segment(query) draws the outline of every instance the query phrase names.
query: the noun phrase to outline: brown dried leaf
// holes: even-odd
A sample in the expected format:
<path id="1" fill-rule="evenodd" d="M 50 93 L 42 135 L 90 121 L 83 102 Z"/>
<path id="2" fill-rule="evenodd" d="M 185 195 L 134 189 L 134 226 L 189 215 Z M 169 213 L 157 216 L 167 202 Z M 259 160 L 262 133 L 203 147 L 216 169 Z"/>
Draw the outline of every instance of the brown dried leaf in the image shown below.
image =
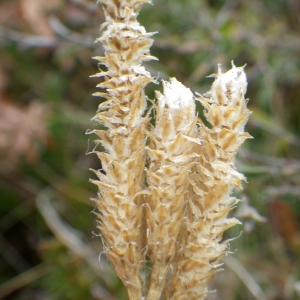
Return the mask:
<path id="1" fill-rule="evenodd" d="M 297 217 L 295 213 L 287 202 L 280 200 L 274 200 L 270 202 L 270 211 L 272 226 L 276 234 L 282 237 L 285 242 L 290 249 L 295 250 L 300 246 L 299 231 L 297 221 Z"/>
<path id="2" fill-rule="evenodd" d="M 25 20 L 29 25 L 32 31 L 38 35 L 50 37 L 54 37 L 54 33 L 49 24 L 47 18 L 46 11 L 54 7 L 59 4 L 60 0 L 51 1 L 41 0 L 20 0 L 20 6 L 22 15 Z"/>
<path id="3" fill-rule="evenodd" d="M 38 150 L 36 146 L 36 141 L 46 144 L 47 132 L 45 122 L 45 116 L 49 108 L 44 104 L 40 103 L 36 101 L 32 101 L 26 109 L 21 108 L 4 99 L 4 97 L 0 97 L 0 148 L 1 154 L 0 159 L 4 161 L 8 169 L 14 169 L 21 155 L 25 155 L 28 162 L 34 162 L 38 156 Z"/>

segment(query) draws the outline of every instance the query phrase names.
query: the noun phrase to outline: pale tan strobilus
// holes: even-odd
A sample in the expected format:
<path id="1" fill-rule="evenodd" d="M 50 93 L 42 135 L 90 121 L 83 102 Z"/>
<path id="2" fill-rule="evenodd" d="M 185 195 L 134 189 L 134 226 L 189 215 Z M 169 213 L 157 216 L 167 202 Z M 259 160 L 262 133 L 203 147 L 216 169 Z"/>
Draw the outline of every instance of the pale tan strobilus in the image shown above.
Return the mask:
<path id="1" fill-rule="evenodd" d="M 151 33 L 147 33 L 144 27 L 139 24 L 136 18 L 145 0 L 101 0 L 106 19 L 102 36 L 96 41 L 101 41 L 105 50 L 104 57 L 96 57 L 103 69 L 95 76 L 103 79 L 97 87 L 103 89 L 94 95 L 106 98 L 100 105 L 94 120 L 105 126 L 105 130 L 92 130 L 100 138 L 95 142 L 103 145 L 105 152 L 95 151 L 101 161 L 102 170 L 94 170 L 99 180 L 90 180 L 98 186 L 99 192 L 97 202 L 99 227 L 107 256 L 114 266 L 117 274 L 127 288 L 129 300 L 200 300 L 206 297 L 208 285 L 216 271 L 220 268 L 222 257 L 228 253 L 228 241 L 222 241 L 224 231 L 239 222 L 235 219 L 226 217 L 239 200 L 231 196 L 234 186 L 241 187 L 241 181 L 245 178 L 234 168 L 234 158 L 241 145 L 250 135 L 243 131 L 250 113 L 246 106 L 245 96 L 247 85 L 244 68 L 237 68 L 232 63 L 232 69 L 223 74 L 220 67 L 211 89 L 207 94 L 196 99 L 191 91 L 174 78 L 163 82 L 163 92 L 157 92 L 152 108 L 155 116 L 154 125 L 150 125 L 146 98 L 144 90 L 147 84 L 156 81 L 142 65 L 143 61 L 153 60 L 149 50 L 152 44 Z M 207 127 L 203 121 L 197 117 L 195 101 L 200 101 L 205 110 L 204 116 L 212 127 Z"/>

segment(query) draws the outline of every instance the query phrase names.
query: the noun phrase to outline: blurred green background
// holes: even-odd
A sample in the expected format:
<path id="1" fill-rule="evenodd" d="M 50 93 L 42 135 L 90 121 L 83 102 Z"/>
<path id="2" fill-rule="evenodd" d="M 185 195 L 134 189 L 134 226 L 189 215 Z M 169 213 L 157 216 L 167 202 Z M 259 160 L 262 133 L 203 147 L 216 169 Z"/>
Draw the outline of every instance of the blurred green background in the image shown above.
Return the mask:
<path id="1" fill-rule="evenodd" d="M 92 97 L 98 79 L 88 77 L 97 72 L 97 63 L 90 57 L 103 54 L 103 46 L 94 43 L 104 18 L 100 5 L 91 0 L 1 0 L 0 5 L 0 299 L 27 299 L 67 300 L 96 299 L 127 299 L 126 292 L 115 275 L 112 267 L 101 254 L 102 245 L 96 225 L 95 204 L 90 198 L 96 197 L 97 189 L 87 179 L 94 176 L 88 168 L 99 168 L 100 164 L 96 157 L 85 154 L 94 147 L 93 137 L 85 135 L 86 130 L 98 127 L 90 121 L 101 99 Z M 255 138 L 245 142 L 236 160 L 237 169 L 248 177 L 244 190 L 235 192 L 243 201 L 233 213 L 244 223 L 226 232 L 226 238 L 234 238 L 229 249 L 235 254 L 225 258 L 224 271 L 217 274 L 210 288 L 208 299 L 223 300 L 263 300 L 300 299 L 300 81 L 300 0 L 213 0 L 209 1 L 189 0 L 154 0 L 152 5 L 145 4 L 138 21 L 150 32 L 157 32 L 151 54 L 159 58 L 159 62 L 148 62 L 147 69 L 162 80 L 174 75 L 194 92 L 203 93 L 209 90 L 213 79 L 205 77 L 216 72 L 218 63 L 222 64 L 224 71 L 229 70 L 232 59 L 238 67 L 247 64 L 249 108 L 253 111 L 246 130 Z M 148 85 L 147 91 L 150 98 L 158 86 Z"/>

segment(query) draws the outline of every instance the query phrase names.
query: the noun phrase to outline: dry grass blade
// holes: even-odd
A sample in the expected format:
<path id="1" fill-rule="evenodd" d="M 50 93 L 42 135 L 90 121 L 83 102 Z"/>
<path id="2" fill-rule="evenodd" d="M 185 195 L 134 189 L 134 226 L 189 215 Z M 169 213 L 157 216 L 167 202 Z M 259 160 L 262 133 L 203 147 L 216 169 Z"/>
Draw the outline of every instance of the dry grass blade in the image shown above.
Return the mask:
<path id="1" fill-rule="evenodd" d="M 224 258 L 224 260 L 225 264 L 238 276 L 248 289 L 255 299 L 260 300 L 267 300 L 267 298 L 261 287 L 259 285 L 251 275 L 241 263 L 236 259 L 232 256 L 228 256 Z"/>
<path id="2" fill-rule="evenodd" d="M 99 277 L 100 277 L 108 284 L 110 283 L 107 274 L 111 274 L 111 269 L 105 261 L 102 261 L 100 266 L 97 253 L 89 246 L 85 243 L 82 240 L 79 233 L 73 228 L 69 225 L 64 222 L 51 204 L 50 199 L 54 197 L 53 193 L 50 189 L 46 189 L 39 193 L 36 199 L 36 203 L 38 208 L 40 212 L 44 218 L 47 224 L 50 229 L 60 242 L 77 255 L 86 261 Z M 115 297 L 110 296 L 110 300 Z M 107 276 L 103 276 L 104 273 Z"/>
<path id="3" fill-rule="evenodd" d="M 0 285 L 0 298 L 3 299 L 10 294 L 23 287 L 38 279 L 48 273 L 50 269 L 48 268 L 50 267 L 45 264 L 41 264 L 24 272 L 4 283 Z"/>

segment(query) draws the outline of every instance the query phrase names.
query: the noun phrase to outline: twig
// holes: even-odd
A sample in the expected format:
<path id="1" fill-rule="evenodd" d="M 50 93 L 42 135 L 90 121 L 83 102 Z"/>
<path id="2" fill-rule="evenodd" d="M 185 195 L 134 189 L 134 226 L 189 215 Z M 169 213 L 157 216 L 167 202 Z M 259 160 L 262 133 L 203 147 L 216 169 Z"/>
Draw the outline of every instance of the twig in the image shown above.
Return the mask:
<path id="1" fill-rule="evenodd" d="M 0 27 L 0 37 L 2 37 L 17 43 L 19 44 L 26 49 L 26 48 L 35 47 L 50 48 L 54 48 L 58 46 L 59 42 L 59 40 L 50 37 L 38 36 L 30 35 L 18 32 L 10 29 L 6 29 L 2 27 Z"/>
<path id="2" fill-rule="evenodd" d="M 299 137 L 285 129 L 279 126 L 278 126 L 273 122 L 271 125 L 264 121 L 260 119 L 256 118 L 255 120 L 254 116 L 249 123 L 253 126 L 257 127 L 264 130 L 269 133 L 277 137 L 285 140 L 292 144 L 297 145 L 295 146 L 300 147 L 300 141 Z"/>
<path id="3" fill-rule="evenodd" d="M 279 186 L 270 186 L 266 187 L 266 193 L 270 194 L 277 197 L 280 196 L 288 194 L 295 196 L 300 196 L 300 186 L 294 186 L 287 184 Z"/>
<path id="4" fill-rule="evenodd" d="M 252 152 L 246 150 L 242 150 L 239 155 L 241 158 L 253 161 L 259 163 L 260 166 L 270 166 L 274 168 L 279 169 L 278 171 L 281 173 L 286 174 L 294 174 L 298 172 L 300 172 L 300 161 L 296 159 L 286 159 L 278 157 L 265 155 L 263 154 Z"/>
<path id="5" fill-rule="evenodd" d="M 95 13 L 97 8 L 97 3 L 88 3 L 87 1 L 81 0 L 69 0 L 67 1 L 74 5 L 78 7 L 83 8 L 89 12 L 90 13 Z"/>
<path id="6" fill-rule="evenodd" d="M 74 43 L 84 45 L 88 47 L 94 47 L 94 41 L 92 37 L 84 35 L 82 35 L 73 32 L 62 24 L 60 20 L 54 16 L 50 16 L 48 19 L 50 27 L 51 27 L 53 31 L 65 39 Z"/>
<path id="7" fill-rule="evenodd" d="M 42 36 L 38 36 L 21 33 L 13 30 L 4 28 L 5 27 L 0 27 L 0 37 L 2 37 L 17 43 L 26 49 L 31 47 L 52 48 L 56 47 L 64 41 L 57 38 L 48 37 Z M 53 31 L 66 40 L 72 43 L 83 45 L 89 47 L 94 47 L 94 42 L 92 37 L 78 34 L 73 32 L 66 27 L 61 23 L 59 19 L 53 16 L 49 16 L 49 23 Z"/>

